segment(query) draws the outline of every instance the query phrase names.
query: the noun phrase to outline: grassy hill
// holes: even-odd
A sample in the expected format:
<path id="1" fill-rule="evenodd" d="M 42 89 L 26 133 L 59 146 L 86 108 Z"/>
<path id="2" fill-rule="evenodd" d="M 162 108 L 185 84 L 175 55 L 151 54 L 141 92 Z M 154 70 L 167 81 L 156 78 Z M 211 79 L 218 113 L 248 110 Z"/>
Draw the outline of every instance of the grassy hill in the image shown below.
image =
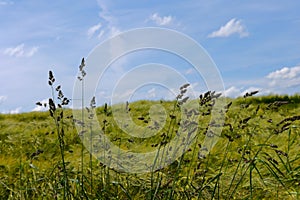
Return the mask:
<path id="1" fill-rule="evenodd" d="M 186 152 L 165 168 L 140 174 L 119 172 L 102 163 L 91 155 L 81 141 L 82 134 L 90 134 L 90 129 L 78 134 L 77 128 L 78 124 L 72 115 L 72 110 L 56 108 L 52 118 L 48 112 L 35 112 L 19 114 L 0 114 L 0 199 L 214 199 L 300 199 L 300 116 L 300 99 L 299 95 L 289 96 L 275 96 L 270 96 L 226 99 L 225 121 L 223 129 L 214 148 L 205 156 L 200 155 L 201 146 L 210 126 L 214 126 L 211 120 L 210 108 L 213 98 L 209 99 L 201 105 L 199 98 L 199 109 L 193 113 L 193 117 L 198 117 L 197 136 Z M 144 127 L 153 127 L 155 123 L 150 116 L 150 108 L 154 105 L 159 105 L 166 109 L 166 123 L 154 136 L 147 138 L 141 138 L 128 135 L 116 122 L 113 117 L 112 108 L 104 106 L 96 108 L 96 114 L 101 129 L 113 144 L 124 150 L 129 150 L 135 152 L 147 152 L 159 148 L 164 149 L 171 140 L 175 137 L 183 121 L 180 110 L 181 106 L 175 101 L 148 101 L 144 100 L 131 103 L 126 108 L 134 123 Z"/>

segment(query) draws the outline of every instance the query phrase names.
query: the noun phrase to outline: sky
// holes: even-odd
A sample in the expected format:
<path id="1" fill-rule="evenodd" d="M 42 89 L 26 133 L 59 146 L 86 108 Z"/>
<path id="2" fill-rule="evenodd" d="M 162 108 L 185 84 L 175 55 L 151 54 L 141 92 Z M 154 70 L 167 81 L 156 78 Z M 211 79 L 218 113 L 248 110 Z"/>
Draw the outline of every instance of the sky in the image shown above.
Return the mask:
<path id="1" fill-rule="evenodd" d="M 217 66 L 223 81 L 226 96 L 237 97 L 248 91 L 259 90 L 261 95 L 274 94 L 289 94 L 300 93 L 300 0 L 254 0 L 250 1 L 232 0 L 189 0 L 185 1 L 175 0 L 170 1 L 146 0 L 92 0 L 82 1 L 60 0 L 47 1 L 29 0 L 0 0 L 0 113 L 17 113 L 41 110 L 34 104 L 38 101 L 45 102 L 51 95 L 51 91 L 48 85 L 48 71 L 52 70 L 57 81 L 61 85 L 66 96 L 72 97 L 73 88 L 78 72 L 78 67 L 83 57 L 88 57 L 94 48 L 114 36 L 132 29 L 148 27 L 156 27 L 174 30 L 190 37 L 202 46 Z M 124 76 L 136 66 L 153 62 L 172 67 L 181 75 L 186 77 L 198 93 L 206 90 L 204 80 L 193 72 L 193 66 L 178 57 L 159 51 L 144 50 L 122 57 L 110 66 L 99 83 L 96 95 L 98 105 L 111 100 L 111 92 L 119 82 L 124 83 Z M 131 92 L 131 99 L 161 99 L 174 97 L 174 88 L 164 88 L 160 85 L 146 85 Z M 167 75 L 152 70 L 153 75 L 162 77 Z M 143 80 L 148 74 L 141 74 L 136 76 Z"/>

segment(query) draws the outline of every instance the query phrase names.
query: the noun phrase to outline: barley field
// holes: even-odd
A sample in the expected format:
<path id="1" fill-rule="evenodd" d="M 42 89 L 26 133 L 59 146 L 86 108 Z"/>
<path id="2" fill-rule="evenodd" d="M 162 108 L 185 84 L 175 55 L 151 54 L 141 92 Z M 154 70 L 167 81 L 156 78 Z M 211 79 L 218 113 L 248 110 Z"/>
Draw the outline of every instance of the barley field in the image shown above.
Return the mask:
<path id="1" fill-rule="evenodd" d="M 49 83 L 55 94 L 49 98 L 49 112 L 34 112 L 18 114 L 0 114 L 0 199 L 300 199 L 300 193 L 300 115 L 300 95 L 282 96 L 276 95 L 255 97 L 251 93 L 236 99 L 224 98 L 213 92 L 208 92 L 193 101 L 197 101 L 199 105 L 198 110 L 192 111 L 199 121 L 196 138 L 184 154 L 169 165 L 157 170 L 144 173 L 128 173 L 116 170 L 110 166 L 104 164 L 90 154 L 88 150 L 83 144 L 81 138 L 85 134 L 89 134 L 94 131 L 88 129 L 82 132 L 78 132 L 75 127 L 81 124 L 74 119 L 72 110 L 63 107 L 69 103 L 59 87 L 54 88 L 54 81 L 49 77 Z M 164 149 L 177 132 L 181 122 L 180 115 L 180 108 L 183 103 L 185 89 L 181 88 L 179 97 L 173 101 L 151 101 L 143 100 L 126 104 L 126 108 L 135 123 L 145 127 L 153 124 L 149 115 L 149 107 L 159 104 L 167 110 L 167 117 L 165 125 L 155 136 L 147 138 L 139 138 L 130 136 L 120 129 L 114 120 L 111 106 L 106 105 L 95 107 L 95 98 L 90 105 L 94 109 L 101 128 L 110 141 L 122 149 L 138 152 L 146 152 L 158 148 Z M 215 126 L 210 120 L 212 104 L 221 97 L 227 103 L 224 109 L 225 117 L 222 131 L 215 146 L 206 156 L 201 156 L 200 152 L 202 143 L 208 132 L 209 126 Z M 58 97 L 59 103 L 52 101 Z"/>

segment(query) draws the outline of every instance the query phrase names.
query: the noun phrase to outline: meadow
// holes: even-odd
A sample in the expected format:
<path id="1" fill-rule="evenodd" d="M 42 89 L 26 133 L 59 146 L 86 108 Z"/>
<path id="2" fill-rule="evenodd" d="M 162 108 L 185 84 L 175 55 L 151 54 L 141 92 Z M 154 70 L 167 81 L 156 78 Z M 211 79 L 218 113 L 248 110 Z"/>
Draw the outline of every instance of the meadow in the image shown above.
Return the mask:
<path id="1" fill-rule="evenodd" d="M 299 95 L 289 96 L 285 95 L 255 96 L 251 93 L 235 99 L 225 98 L 214 92 L 208 92 L 191 101 L 196 101 L 198 106 L 197 110 L 190 111 L 192 116 L 198 120 L 196 132 L 196 137 L 184 154 L 164 168 L 143 173 L 128 173 L 116 170 L 111 166 L 104 164 L 90 154 L 88 150 L 83 144 L 81 139 L 84 134 L 97 134 L 97 130 L 90 130 L 87 123 L 74 118 L 72 110 L 63 107 L 70 102 L 63 94 L 60 86 L 54 86 L 55 80 L 52 72 L 49 76 L 49 84 L 52 89 L 52 95 L 49 100 L 49 112 L 34 112 L 18 114 L 0 114 L 0 199 L 300 199 L 300 99 Z M 119 148 L 136 152 L 147 152 L 158 148 L 162 150 L 168 147 L 168 142 L 174 138 L 181 124 L 186 122 L 181 118 L 181 108 L 188 101 L 185 97 L 186 88 L 180 88 L 178 97 L 173 101 L 152 101 L 144 100 L 128 103 L 126 108 L 135 123 L 145 127 L 153 127 L 154 123 L 150 117 L 149 110 L 153 104 L 165 107 L 167 117 L 165 125 L 153 137 L 145 138 L 134 137 L 127 134 L 119 127 L 113 117 L 113 106 L 104 105 L 96 108 L 95 98 L 91 100 L 90 107 L 85 109 L 88 115 L 93 116 L 90 110 L 95 108 L 95 113 L 103 133 Z M 212 107 L 219 98 L 225 101 L 226 105 L 223 109 L 225 118 L 221 134 L 214 136 L 219 138 L 213 149 L 205 156 L 200 154 L 204 138 L 210 133 L 208 128 L 219 125 L 210 120 Z M 76 126 L 82 127 L 82 131 L 78 133 Z"/>

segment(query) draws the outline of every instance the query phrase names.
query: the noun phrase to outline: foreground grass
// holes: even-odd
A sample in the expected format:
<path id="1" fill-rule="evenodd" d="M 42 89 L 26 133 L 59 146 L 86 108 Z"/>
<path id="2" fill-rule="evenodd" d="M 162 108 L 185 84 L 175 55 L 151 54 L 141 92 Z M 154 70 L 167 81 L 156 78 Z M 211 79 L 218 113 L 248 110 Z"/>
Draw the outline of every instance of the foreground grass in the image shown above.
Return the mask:
<path id="1" fill-rule="evenodd" d="M 208 156 L 202 158 L 198 153 L 204 138 L 207 133 L 207 127 L 213 125 L 208 123 L 210 119 L 205 110 L 198 110 L 201 114 L 197 139 L 186 153 L 164 169 L 142 174 L 121 173 L 102 164 L 96 159 L 91 157 L 87 149 L 82 149 L 81 141 L 75 128 L 71 110 L 64 110 L 64 127 L 63 144 L 57 137 L 56 125 L 47 112 L 37 112 L 9 115 L 0 114 L 0 199 L 148 199 L 300 199 L 300 134 L 300 96 L 274 96 L 227 99 L 229 109 L 226 113 L 225 124 L 220 139 Z M 146 152 L 155 149 L 168 139 L 163 136 L 169 133 L 169 141 L 175 135 L 179 125 L 180 117 L 169 118 L 163 129 L 154 136 L 146 139 L 132 137 L 122 131 L 114 121 L 109 107 L 98 107 L 96 111 L 100 126 L 111 141 L 123 149 L 138 152 Z M 130 114 L 136 124 L 147 126 L 152 123 L 149 117 L 149 108 L 154 104 L 159 104 L 166 108 L 167 116 L 172 115 L 174 102 L 163 102 L 139 101 L 130 104 Z M 62 143 L 65 165 L 65 171 L 63 167 L 60 149 Z"/>

